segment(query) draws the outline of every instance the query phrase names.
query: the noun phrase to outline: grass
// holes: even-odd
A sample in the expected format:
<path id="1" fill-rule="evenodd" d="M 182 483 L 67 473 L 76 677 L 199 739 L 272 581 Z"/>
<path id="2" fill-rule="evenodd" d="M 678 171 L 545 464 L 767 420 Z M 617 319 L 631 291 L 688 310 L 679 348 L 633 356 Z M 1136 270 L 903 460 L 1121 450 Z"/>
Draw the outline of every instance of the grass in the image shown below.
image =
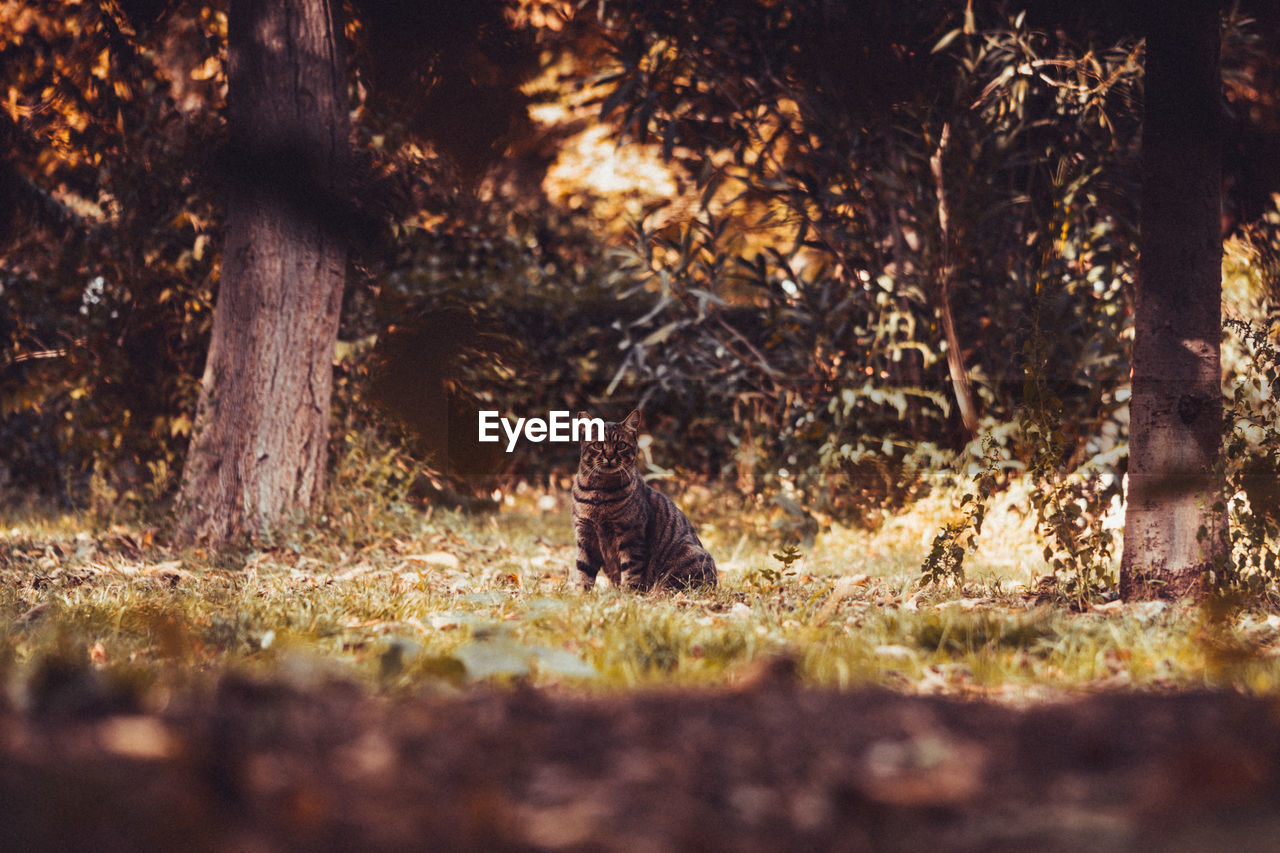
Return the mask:
<path id="1" fill-rule="evenodd" d="M 923 502 L 872 534 L 838 527 L 818 536 L 801 560 L 785 571 L 765 521 L 688 505 L 722 567 L 722 585 L 714 592 L 637 595 L 603 587 L 584 597 L 566 583 L 574 549 L 564 496 L 523 496 L 497 515 L 473 516 L 438 510 L 423 513 L 367 490 L 340 492 L 326 516 L 250 551 L 173 551 L 153 544 L 153 530 L 137 526 L 98 526 L 77 517 L 43 518 L 29 512 L 0 526 L 0 676 L 11 702 L 40 709 L 113 702 L 144 709 L 209 689 L 228 671 L 256 672 L 268 678 L 354 681 L 383 694 L 462 690 L 476 683 L 527 684 L 603 692 L 666 687 L 725 688 L 762 676 L 768 660 L 788 659 L 802 684 L 842 689 L 865 687 L 1031 702 L 1078 690 L 1221 688 L 1272 694 L 1280 687 L 1280 618 L 1252 609 L 1215 614 L 1191 605 L 1107 605 L 1080 613 L 1035 592 L 1037 543 L 1016 508 L 1016 492 L 992 512 L 963 588 L 918 588 L 915 578 L 946 501 Z"/>

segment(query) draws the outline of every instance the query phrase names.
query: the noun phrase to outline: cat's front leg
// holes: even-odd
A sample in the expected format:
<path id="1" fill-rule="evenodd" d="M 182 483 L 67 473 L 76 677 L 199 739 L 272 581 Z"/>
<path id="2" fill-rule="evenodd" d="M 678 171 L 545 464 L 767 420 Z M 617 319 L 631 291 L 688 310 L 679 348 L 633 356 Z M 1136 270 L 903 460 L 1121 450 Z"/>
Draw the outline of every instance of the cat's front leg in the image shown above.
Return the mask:
<path id="1" fill-rule="evenodd" d="M 647 589 L 650 585 L 650 579 L 647 574 L 649 558 L 647 546 L 642 536 L 637 536 L 634 540 L 621 542 L 619 549 L 619 563 L 621 586 L 627 589 L 640 590 Z"/>
<path id="2" fill-rule="evenodd" d="M 578 516 L 576 511 L 573 515 L 573 541 L 577 546 L 577 557 L 573 564 L 573 576 L 583 593 L 595 588 L 595 575 L 600 574 L 600 569 L 604 564 L 604 557 L 600 547 L 600 539 L 594 525 Z"/>
<path id="3" fill-rule="evenodd" d="M 603 559 L 590 546 L 588 539 L 580 529 L 577 536 L 577 554 L 575 566 L 576 581 L 583 591 L 589 591 L 594 588 L 597 575 L 603 563 Z"/>

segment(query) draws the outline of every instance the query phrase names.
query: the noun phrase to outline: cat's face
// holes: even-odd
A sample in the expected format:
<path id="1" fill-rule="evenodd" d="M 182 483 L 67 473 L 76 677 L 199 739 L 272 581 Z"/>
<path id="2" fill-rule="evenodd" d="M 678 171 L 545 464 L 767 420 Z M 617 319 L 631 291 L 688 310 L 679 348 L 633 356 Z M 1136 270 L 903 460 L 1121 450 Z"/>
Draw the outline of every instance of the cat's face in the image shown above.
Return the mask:
<path id="1" fill-rule="evenodd" d="M 640 416 L 638 411 L 634 411 L 620 423 L 606 423 L 602 440 L 581 442 L 581 463 L 595 473 L 610 474 L 633 470 L 636 465 Z"/>

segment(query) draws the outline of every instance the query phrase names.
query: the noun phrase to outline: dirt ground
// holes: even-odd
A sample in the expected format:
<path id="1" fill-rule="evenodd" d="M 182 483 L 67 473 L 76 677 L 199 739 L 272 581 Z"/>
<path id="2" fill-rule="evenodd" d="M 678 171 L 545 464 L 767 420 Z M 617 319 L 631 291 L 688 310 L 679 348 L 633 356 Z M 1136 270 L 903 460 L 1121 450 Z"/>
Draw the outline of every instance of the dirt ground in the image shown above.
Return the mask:
<path id="1" fill-rule="evenodd" d="M 0 709 L 0 850 L 386 851 L 435 850 L 661 851 L 666 850 L 787 851 L 1272 851 L 1280 848 L 1280 707 L 1273 701 L 1228 694 L 1102 694 L 1067 698 L 1021 710 L 991 704 L 873 692 L 834 693 L 795 688 L 785 677 L 767 674 L 740 690 L 585 696 L 554 690 L 476 690 L 458 695 L 386 700 L 342 682 L 289 687 L 230 677 L 204 701 L 144 715 L 100 701 L 52 703 L 37 710 Z"/>

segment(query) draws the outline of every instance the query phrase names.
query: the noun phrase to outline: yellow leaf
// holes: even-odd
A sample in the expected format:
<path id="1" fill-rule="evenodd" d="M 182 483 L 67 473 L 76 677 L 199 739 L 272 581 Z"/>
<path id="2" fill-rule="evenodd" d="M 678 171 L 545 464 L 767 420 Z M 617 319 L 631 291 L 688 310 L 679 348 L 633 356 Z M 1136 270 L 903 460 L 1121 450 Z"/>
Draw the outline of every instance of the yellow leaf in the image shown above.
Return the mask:
<path id="1" fill-rule="evenodd" d="M 218 56 L 210 56 L 202 65 L 194 69 L 190 73 L 190 79 L 198 81 L 205 81 L 213 78 L 221 71 L 221 62 Z"/>

